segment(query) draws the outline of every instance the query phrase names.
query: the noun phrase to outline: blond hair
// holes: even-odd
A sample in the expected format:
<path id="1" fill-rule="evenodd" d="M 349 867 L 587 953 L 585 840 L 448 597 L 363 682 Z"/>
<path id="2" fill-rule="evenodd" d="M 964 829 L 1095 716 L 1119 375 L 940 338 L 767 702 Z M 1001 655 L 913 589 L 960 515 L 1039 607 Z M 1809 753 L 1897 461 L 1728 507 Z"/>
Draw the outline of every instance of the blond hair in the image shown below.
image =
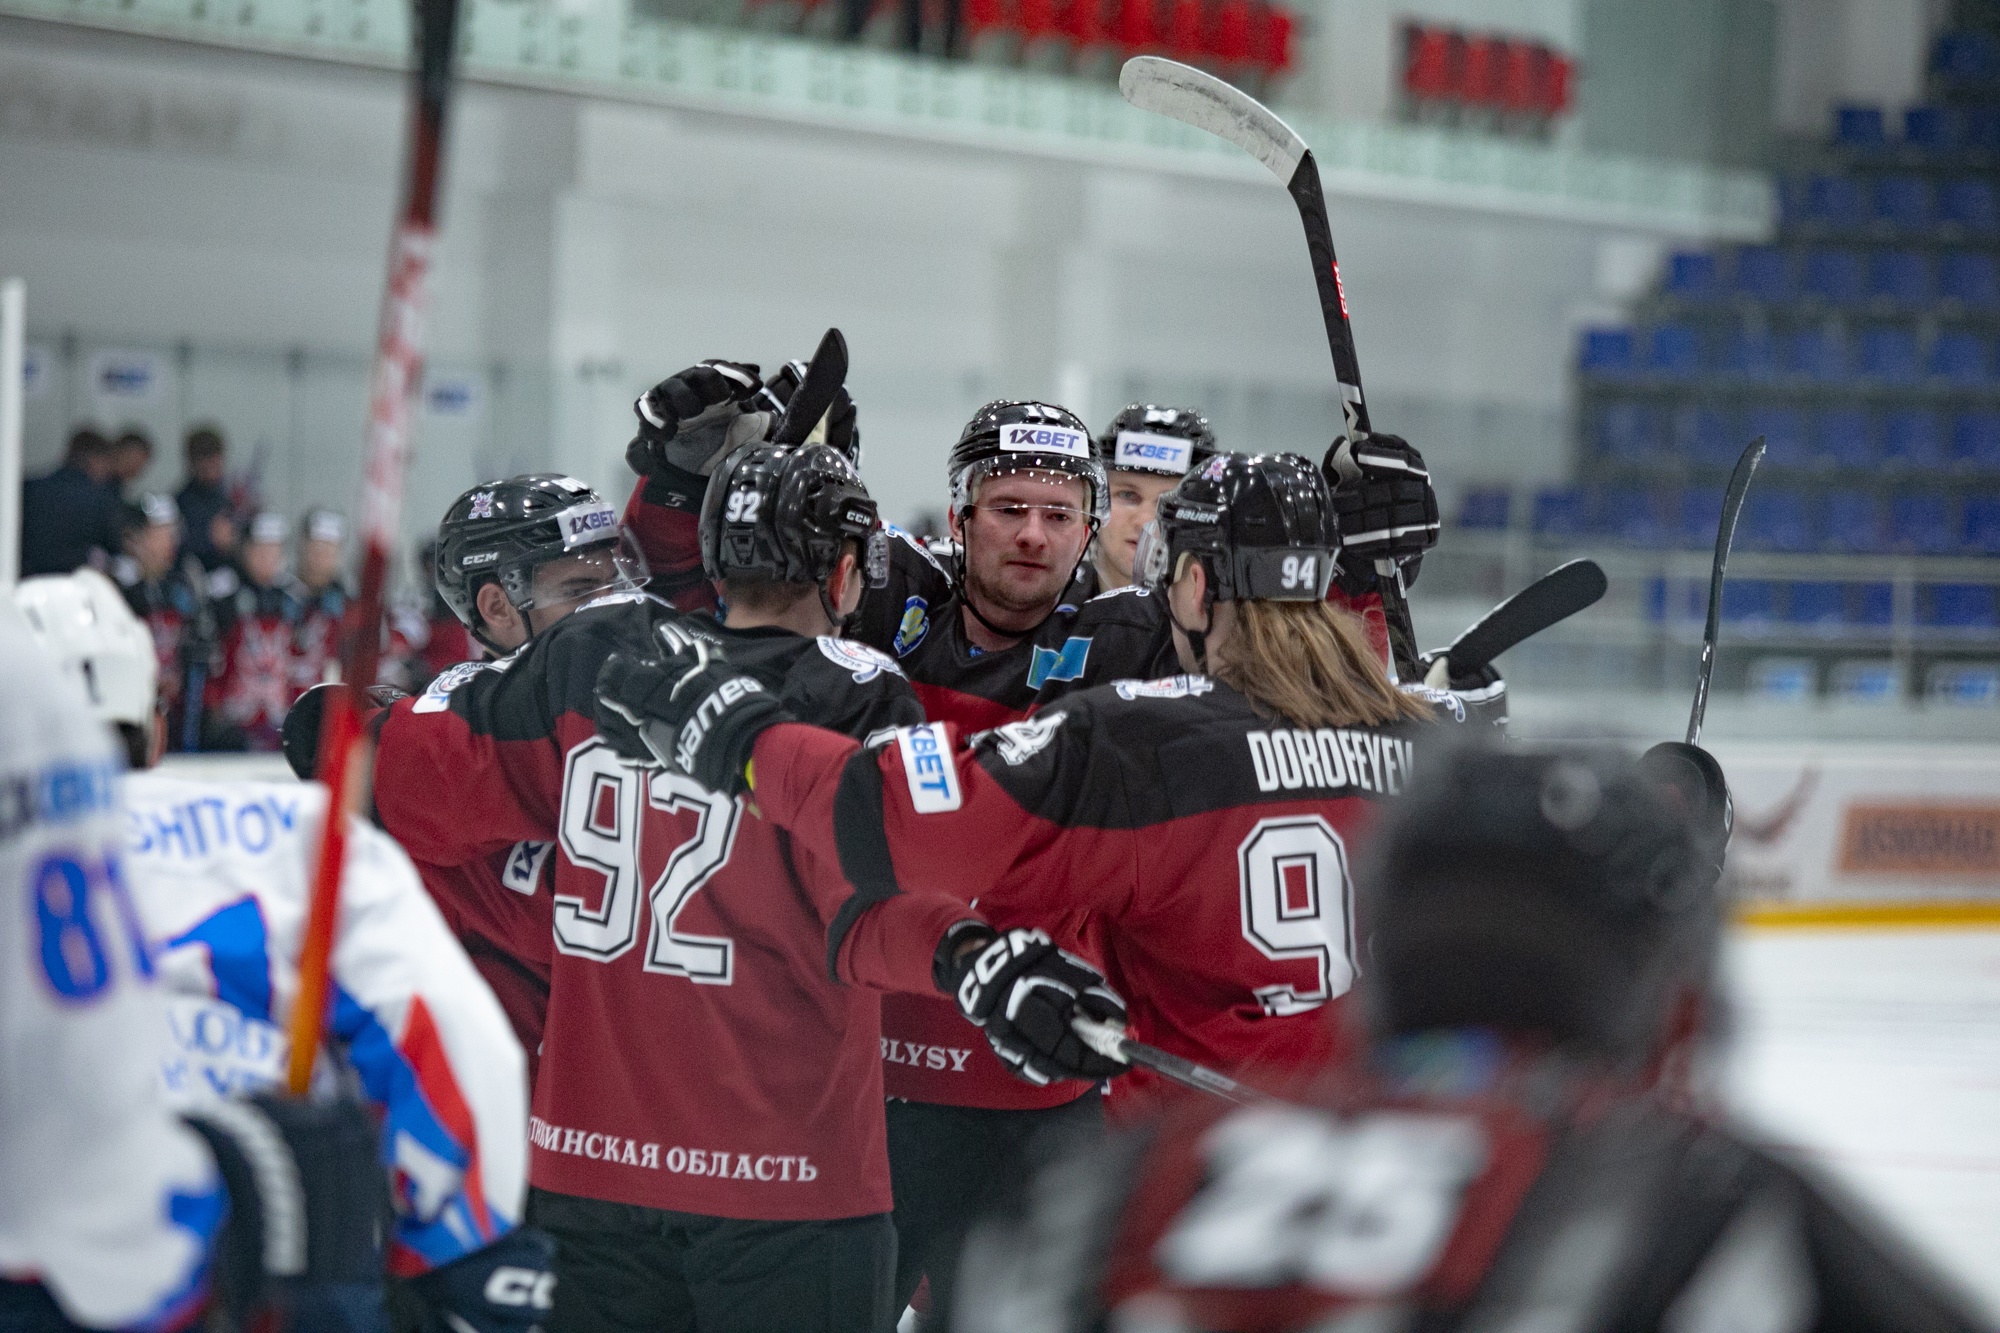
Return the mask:
<path id="1" fill-rule="evenodd" d="M 1392 683 L 1368 638 L 1364 623 L 1355 613 L 1323 601 L 1246 600 L 1232 603 L 1236 617 L 1235 630 L 1224 652 L 1211 656 L 1210 674 L 1244 694 L 1258 712 L 1305 728 L 1382 725 L 1403 720 L 1433 720 L 1430 708 Z"/>

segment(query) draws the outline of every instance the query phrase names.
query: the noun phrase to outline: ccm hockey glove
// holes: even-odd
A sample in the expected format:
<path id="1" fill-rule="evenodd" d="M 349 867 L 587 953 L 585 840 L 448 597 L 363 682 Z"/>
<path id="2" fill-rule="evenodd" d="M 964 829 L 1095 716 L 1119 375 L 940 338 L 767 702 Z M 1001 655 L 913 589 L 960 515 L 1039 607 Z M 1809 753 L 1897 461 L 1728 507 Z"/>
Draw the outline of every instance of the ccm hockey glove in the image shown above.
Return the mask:
<path id="1" fill-rule="evenodd" d="M 1414 584 L 1423 554 L 1438 542 L 1440 527 L 1438 500 L 1422 455 L 1403 438 L 1392 435 L 1372 435 L 1355 446 L 1344 440 L 1329 451 L 1323 463 L 1341 533 L 1342 588 L 1351 596 L 1375 591 L 1374 561 L 1392 559 L 1403 567 L 1406 583 Z"/>
<path id="2" fill-rule="evenodd" d="M 1471 672 L 1459 672 L 1452 667 L 1448 657 L 1434 652 L 1419 657 L 1420 685 L 1406 687 L 1455 715 L 1455 720 L 1504 730 L 1508 721 L 1508 707 L 1505 683 L 1496 665 L 1489 662 Z"/>
<path id="3" fill-rule="evenodd" d="M 1127 1072 L 1127 1066 L 1093 1051 L 1070 1027 L 1076 1015 L 1123 1025 L 1127 1008 L 1092 965 L 1056 946 L 1044 930 L 1017 928 L 998 935 L 982 923 L 962 923 L 946 935 L 934 967 L 934 977 L 947 983 L 965 1017 L 983 1029 L 995 1054 L 1017 1077 L 1041 1086 L 1062 1079 L 1102 1079 Z"/>
<path id="4" fill-rule="evenodd" d="M 595 686 L 597 726 L 607 743 L 627 762 L 678 769 L 710 790 L 733 796 L 748 790 L 747 768 L 758 736 L 769 727 L 793 718 L 760 682 L 731 666 L 718 649 L 702 639 L 691 639 L 688 646 L 662 659 L 633 659 L 613 653 L 602 666 Z"/>
<path id="5" fill-rule="evenodd" d="M 634 402 L 638 428 L 626 451 L 627 464 L 639 475 L 657 484 L 652 501 L 698 511 L 708 475 L 727 453 L 740 444 L 763 438 L 774 417 L 751 402 L 763 387 L 756 364 L 708 360 L 680 372 L 649 389 Z"/>
<path id="6" fill-rule="evenodd" d="M 408 1287 L 427 1306 L 421 1333 L 538 1333 L 553 1307 L 555 1241 L 546 1232 L 522 1225 L 490 1245 L 408 1281 Z"/>

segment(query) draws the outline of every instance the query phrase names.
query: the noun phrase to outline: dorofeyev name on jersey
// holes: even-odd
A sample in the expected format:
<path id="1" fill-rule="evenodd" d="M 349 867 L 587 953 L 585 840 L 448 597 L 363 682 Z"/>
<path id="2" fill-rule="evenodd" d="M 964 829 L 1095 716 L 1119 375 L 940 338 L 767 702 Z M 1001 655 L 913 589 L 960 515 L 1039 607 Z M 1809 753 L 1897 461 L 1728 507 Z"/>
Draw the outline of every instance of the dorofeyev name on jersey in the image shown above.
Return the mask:
<path id="1" fill-rule="evenodd" d="M 1347 787 L 1378 794 L 1397 795 L 1411 772 L 1413 742 L 1367 730 L 1322 728 L 1312 731 L 1301 729 L 1252 730 L 1244 733 L 1260 792 L 1303 789 L 1323 790 Z"/>

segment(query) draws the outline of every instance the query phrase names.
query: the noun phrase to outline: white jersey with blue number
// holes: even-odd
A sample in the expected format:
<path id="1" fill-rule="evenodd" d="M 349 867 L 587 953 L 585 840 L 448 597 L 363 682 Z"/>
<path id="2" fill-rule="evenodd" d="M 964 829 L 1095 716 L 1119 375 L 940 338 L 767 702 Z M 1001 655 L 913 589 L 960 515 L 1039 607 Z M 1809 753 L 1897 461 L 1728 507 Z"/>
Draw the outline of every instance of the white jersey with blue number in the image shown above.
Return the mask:
<path id="1" fill-rule="evenodd" d="M 355 819 L 350 826 L 335 947 L 329 1037 L 384 1115 L 381 1140 L 399 1218 L 390 1247 L 390 1270 L 407 1275 L 428 1270 L 489 1244 L 519 1223 L 525 1190 L 526 1098 L 524 1057 L 501 1008 L 451 935 L 400 847 L 374 827 Z M 313 783 L 209 780 L 145 772 L 125 779 L 125 868 L 171 1009 L 160 1077 L 169 1096 L 184 1105 L 264 1088 L 282 1081 L 287 1047 L 283 1026 L 291 1010 L 309 897 L 310 863 L 325 805 L 325 788 Z"/>
<path id="2" fill-rule="evenodd" d="M 93 719 L 76 684 L 60 675 L 7 597 L 0 596 L 0 858 L 0 1277 L 42 1282 L 72 1320 L 92 1327 L 149 1330 L 179 1326 L 205 1301 L 209 1246 L 224 1214 L 225 1198 L 209 1152 L 158 1093 L 156 1035 L 166 1016 L 135 908 L 119 869 L 123 823 L 116 807 L 119 766 L 108 729 Z"/>

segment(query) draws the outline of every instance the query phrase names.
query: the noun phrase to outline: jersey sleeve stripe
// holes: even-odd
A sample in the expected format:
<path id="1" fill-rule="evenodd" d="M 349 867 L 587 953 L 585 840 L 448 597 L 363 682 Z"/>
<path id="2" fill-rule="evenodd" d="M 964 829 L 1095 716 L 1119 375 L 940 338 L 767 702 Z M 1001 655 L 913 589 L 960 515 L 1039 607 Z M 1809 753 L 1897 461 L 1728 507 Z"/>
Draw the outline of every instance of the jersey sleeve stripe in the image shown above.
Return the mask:
<path id="1" fill-rule="evenodd" d="M 874 904 L 900 894 L 885 827 L 884 786 L 879 750 L 858 749 L 844 766 L 834 802 L 834 831 L 841 871 L 857 892 L 838 909 L 827 936 L 827 963 L 830 975 L 838 979 L 838 958 L 843 940 L 861 913 Z"/>

